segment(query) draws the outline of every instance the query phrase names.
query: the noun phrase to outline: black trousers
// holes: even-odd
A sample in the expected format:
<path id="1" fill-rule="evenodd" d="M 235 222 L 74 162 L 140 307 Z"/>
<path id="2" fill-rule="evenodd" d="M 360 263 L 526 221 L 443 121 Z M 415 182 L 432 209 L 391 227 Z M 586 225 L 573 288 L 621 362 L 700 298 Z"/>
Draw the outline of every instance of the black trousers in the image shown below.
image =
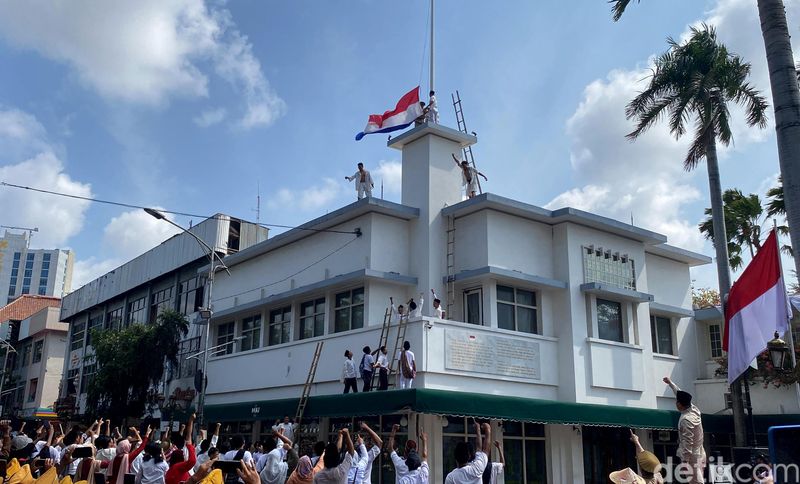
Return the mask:
<path id="1" fill-rule="evenodd" d="M 388 369 L 383 368 L 379 368 L 379 383 L 378 390 L 388 390 Z"/>
<path id="2" fill-rule="evenodd" d="M 345 379 L 344 388 L 344 392 L 345 394 L 349 393 L 349 392 L 351 388 L 354 393 L 358 393 L 357 384 L 357 379 L 355 378 L 347 378 Z"/>
<path id="3" fill-rule="evenodd" d="M 368 372 L 362 370 L 363 387 L 362 390 L 364 392 L 368 392 L 371 390 L 372 384 L 373 373 L 372 371 Z"/>

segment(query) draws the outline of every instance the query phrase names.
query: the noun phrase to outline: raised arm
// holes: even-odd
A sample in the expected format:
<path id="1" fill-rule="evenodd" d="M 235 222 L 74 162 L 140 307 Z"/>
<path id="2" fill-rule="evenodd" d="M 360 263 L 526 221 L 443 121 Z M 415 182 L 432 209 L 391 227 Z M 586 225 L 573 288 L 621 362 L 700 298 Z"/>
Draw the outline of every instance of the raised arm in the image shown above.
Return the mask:
<path id="1" fill-rule="evenodd" d="M 669 386 L 676 395 L 679 390 L 680 392 L 680 388 L 672 381 L 670 377 L 666 376 L 667 377 L 664 377 L 662 381 Z"/>
<path id="2" fill-rule="evenodd" d="M 352 438 L 350 436 L 348 428 L 344 428 L 343 430 L 342 428 L 343 436 L 347 445 L 347 451 L 351 456 L 355 456 L 355 452 L 354 445 Z"/>
<path id="3" fill-rule="evenodd" d="M 281 440 L 287 448 L 291 449 L 293 445 L 292 441 L 287 437 L 283 434 L 283 430 L 282 429 L 276 432 L 273 432 L 274 437 L 275 437 Z"/>
<path id="4" fill-rule="evenodd" d="M 637 455 L 644 451 L 643 447 L 641 445 L 638 436 L 632 431 L 634 430 L 630 430 L 631 436 L 630 435 L 630 440 L 635 446 Z"/>
<path id="5" fill-rule="evenodd" d="M 475 428 L 476 436 L 476 440 L 475 449 L 480 450 L 484 449 L 483 448 L 483 441 L 481 431 L 481 426 L 473 417 L 473 423 Z"/>
<path id="6" fill-rule="evenodd" d="M 191 439 L 192 437 L 194 422 L 196 418 L 196 414 L 194 413 L 190 416 L 184 431 L 184 436 L 185 442 L 191 443 L 192 441 Z"/>
<path id="7" fill-rule="evenodd" d="M 341 451 L 343 441 L 343 437 L 344 429 L 340 429 L 338 433 L 337 444 L 336 443 L 338 451 Z"/>
<path id="8" fill-rule="evenodd" d="M 388 444 L 389 450 L 390 452 L 395 450 L 395 436 L 400 427 L 399 424 L 393 424 L 391 432 L 389 437 Z"/>
<path id="9" fill-rule="evenodd" d="M 501 442 L 496 440 L 495 442 L 494 440 L 494 444 L 498 451 L 499 460 L 500 464 L 502 464 L 505 468 L 505 460 L 503 451 L 502 444 Z"/>
<path id="10" fill-rule="evenodd" d="M 427 462 L 428 450 L 427 444 L 428 438 L 427 433 L 423 431 L 421 431 L 420 435 L 420 439 L 422 443 L 422 451 L 420 455 L 423 462 Z"/>
<path id="11" fill-rule="evenodd" d="M 378 434 L 373 431 L 366 423 L 362 422 L 360 428 L 368 433 L 374 445 L 378 446 L 380 448 L 382 447 L 383 443 L 382 439 L 378 435 Z"/>
<path id="12" fill-rule="evenodd" d="M 451 153 L 451 155 L 456 165 L 460 167 L 460 162 L 454 153 Z"/>
<path id="13" fill-rule="evenodd" d="M 211 447 L 216 447 L 218 442 L 221 425 L 219 422 L 215 424 L 215 429 L 213 434 L 211 438 Z"/>
<path id="14" fill-rule="evenodd" d="M 482 446 L 482 451 L 488 456 L 491 450 L 492 434 L 491 427 L 489 423 L 484 423 L 483 426 L 484 436 Z"/>

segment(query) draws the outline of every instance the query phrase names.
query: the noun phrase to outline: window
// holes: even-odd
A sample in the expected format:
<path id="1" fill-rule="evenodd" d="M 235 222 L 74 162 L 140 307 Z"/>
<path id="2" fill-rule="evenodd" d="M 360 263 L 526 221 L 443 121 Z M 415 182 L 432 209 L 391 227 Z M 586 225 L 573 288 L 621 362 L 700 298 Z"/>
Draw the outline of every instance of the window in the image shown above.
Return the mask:
<path id="1" fill-rule="evenodd" d="M 532 291 L 506 286 L 497 285 L 497 300 L 498 328 L 534 334 L 538 333 L 536 295 L 537 294 Z"/>
<path id="2" fill-rule="evenodd" d="M 268 345 L 274 345 L 289 342 L 290 340 L 291 314 L 291 306 L 277 309 L 270 311 L 269 328 L 269 338 Z"/>
<path id="3" fill-rule="evenodd" d="M 202 356 L 202 354 L 197 355 L 201 350 L 200 349 L 200 345 L 201 339 L 200 336 L 181 341 L 178 354 L 178 364 L 177 368 L 174 368 L 174 378 L 185 378 L 194 377 L 198 370 L 199 360 Z M 198 356 L 190 359 L 186 358 L 193 355 Z"/>
<path id="4" fill-rule="evenodd" d="M 146 301 L 147 297 L 143 297 L 128 303 L 127 310 L 127 319 L 126 324 L 129 325 L 135 323 L 147 323 Z"/>
<path id="5" fill-rule="evenodd" d="M 70 337 L 70 351 L 74 351 L 83 348 L 86 323 L 82 322 L 73 324 L 72 329 L 72 333 Z"/>
<path id="6" fill-rule="evenodd" d="M 123 306 L 108 312 L 106 316 L 105 329 L 109 330 L 113 330 L 121 328 L 123 317 Z"/>
<path id="7" fill-rule="evenodd" d="M 513 422 L 505 421 L 503 425 L 503 444 L 506 461 L 506 466 L 504 470 L 505 480 L 508 484 L 515 483 L 546 483 L 545 437 L 544 425 L 531 423 Z"/>
<path id="8" fill-rule="evenodd" d="M 218 348 L 209 356 L 219 356 L 233 353 L 234 349 L 235 327 L 235 322 L 231 322 L 227 323 L 221 324 L 217 326 L 217 334 L 216 345 Z"/>
<path id="9" fill-rule="evenodd" d="M 29 383 L 28 400 L 28 402 L 35 402 L 36 398 L 38 383 L 38 379 L 31 379 Z"/>
<path id="10" fill-rule="evenodd" d="M 16 292 L 16 287 L 18 279 L 18 276 L 21 259 L 21 253 L 15 251 L 13 258 L 12 268 L 9 289 L 8 296 L 14 296 Z"/>
<path id="11" fill-rule="evenodd" d="M 257 315 L 242 319 L 242 330 L 241 335 L 243 339 L 241 341 L 241 351 L 245 351 L 253 349 L 259 348 L 261 344 L 261 330 L 262 322 L 261 315 Z"/>
<path id="12" fill-rule="evenodd" d="M 601 299 L 597 299 L 597 311 L 598 333 L 600 339 L 620 342 L 624 342 L 621 303 Z"/>
<path id="13" fill-rule="evenodd" d="M 29 252 L 26 256 L 25 268 L 23 281 L 22 294 L 29 294 L 32 276 L 32 272 L 34 261 L 34 254 Z"/>
<path id="14" fill-rule="evenodd" d="M 654 353 L 662 354 L 675 355 L 673 344 L 672 319 L 660 316 L 651 316 L 651 324 L 652 348 Z"/>
<path id="15" fill-rule="evenodd" d="M 325 298 L 319 298 L 314 300 L 302 303 L 300 309 L 300 332 L 299 339 L 304 339 L 320 336 L 324 335 L 325 308 Z"/>
<path id="16" fill-rule="evenodd" d="M 41 362 L 43 350 L 44 340 L 40 340 L 35 342 L 33 348 L 32 363 L 37 363 Z"/>
<path id="17" fill-rule="evenodd" d="M 334 332 L 339 332 L 362 328 L 364 324 L 364 288 L 359 288 L 335 294 L 335 299 Z"/>
<path id="18" fill-rule="evenodd" d="M 45 253 L 43 257 L 42 265 L 40 273 L 38 293 L 40 295 L 45 295 L 47 291 L 47 286 L 49 274 L 50 262 L 51 258 L 51 254 Z"/>
<path id="19" fill-rule="evenodd" d="M 169 287 L 152 294 L 151 299 L 150 317 L 148 321 L 155 323 L 158 316 L 166 310 L 174 308 L 172 299 L 173 293 L 173 287 Z"/>
<path id="20" fill-rule="evenodd" d="M 204 288 L 206 280 L 204 276 L 197 276 L 181 282 L 179 286 L 178 311 L 187 316 L 197 311 L 197 308 L 204 306 Z"/>
<path id="21" fill-rule="evenodd" d="M 710 350 L 711 358 L 719 358 L 723 356 L 722 342 L 721 333 L 721 324 L 710 324 L 709 327 L 709 338 Z"/>
<path id="22" fill-rule="evenodd" d="M 68 395 L 77 393 L 77 389 L 78 381 L 80 373 L 79 367 L 74 369 L 70 369 L 67 373 L 66 383 L 67 387 L 66 391 Z"/>
<path id="23" fill-rule="evenodd" d="M 91 364 L 84 364 L 82 371 L 83 374 L 81 380 L 80 385 L 80 389 L 79 393 L 82 394 L 87 392 L 88 388 L 92 381 L 95 373 L 97 372 L 97 364 L 93 360 Z M 94 360 L 94 358 L 91 359 Z"/>
<path id="24" fill-rule="evenodd" d="M 483 324 L 482 298 L 482 290 L 480 288 L 464 291 L 465 322 L 472 324 L 481 325 Z"/>
<path id="25" fill-rule="evenodd" d="M 609 250 L 605 250 L 591 246 L 583 248 L 584 274 L 585 282 L 598 282 L 607 283 L 618 287 L 632 290 L 636 290 L 636 277 L 634 261 L 626 255 L 621 255 L 617 252 L 613 253 Z"/>
<path id="26" fill-rule="evenodd" d="M 103 324 L 103 317 L 102 313 L 89 318 L 88 323 L 86 334 L 86 345 L 89 346 L 92 344 L 92 335 L 93 331 L 98 330 L 102 330 Z"/>
<path id="27" fill-rule="evenodd" d="M 30 344 L 24 344 L 20 351 L 20 368 L 24 368 L 30 364 L 30 360 L 31 346 Z"/>

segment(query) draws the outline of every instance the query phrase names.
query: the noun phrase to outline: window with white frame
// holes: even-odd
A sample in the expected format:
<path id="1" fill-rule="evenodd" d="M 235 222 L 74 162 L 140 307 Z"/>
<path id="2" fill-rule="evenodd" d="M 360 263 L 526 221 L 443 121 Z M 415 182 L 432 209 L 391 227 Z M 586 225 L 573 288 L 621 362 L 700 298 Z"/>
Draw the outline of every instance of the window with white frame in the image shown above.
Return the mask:
<path id="1" fill-rule="evenodd" d="M 325 298 L 318 298 L 313 300 L 302 303 L 300 307 L 300 324 L 299 339 L 305 339 L 324 335 L 325 311 Z"/>
<path id="2" fill-rule="evenodd" d="M 483 292 L 481 288 L 473 288 L 464 291 L 464 322 L 477 325 L 483 325 Z"/>
<path id="3" fill-rule="evenodd" d="M 364 325 L 364 287 L 338 293 L 335 296 L 334 321 L 334 332 L 339 332 L 362 328 Z"/>
<path id="4" fill-rule="evenodd" d="M 534 334 L 538 333 L 536 296 L 535 292 L 528 290 L 511 287 L 509 286 L 497 285 L 497 308 L 498 328 Z"/>
<path id="5" fill-rule="evenodd" d="M 673 336 L 673 322 L 671 318 L 655 315 L 651 315 L 651 325 L 652 347 L 654 353 L 671 355 L 675 355 Z"/>
<path id="6" fill-rule="evenodd" d="M 291 314 L 291 306 L 286 306 L 286 307 L 274 309 L 270 311 L 269 324 L 269 332 L 268 345 L 275 345 L 290 342 Z"/>
<path id="7" fill-rule="evenodd" d="M 506 463 L 504 470 L 505 482 L 509 484 L 516 483 L 534 484 L 547 482 L 546 467 L 546 454 L 545 429 L 543 424 L 504 421 L 502 425 L 503 429 L 503 447 Z M 497 460 L 496 456 L 493 460 Z"/>
<path id="8" fill-rule="evenodd" d="M 235 344 L 234 342 L 235 338 L 235 321 L 218 325 L 217 329 L 216 348 L 211 356 L 216 356 L 225 355 L 233 353 Z"/>
<path id="9" fill-rule="evenodd" d="M 598 330 L 598 335 L 599 339 L 620 342 L 624 342 L 623 319 L 622 305 L 618 302 L 601 299 L 596 299 L 596 306 Z"/>
<path id="10" fill-rule="evenodd" d="M 709 324 L 709 342 L 710 352 L 711 358 L 719 358 L 723 356 L 721 324 Z"/>
<path id="11" fill-rule="evenodd" d="M 261 344 L 261 314 L 245 318 L 242 321 L 242 328 L 241 333 L 242 339 L 240 345 L 241 352 L 259 348 Z"/>
<path id="12" fill-rule="evenodd" d="M 583 248 L 584 276 L 585 282 L 598 282 L 610 284 L 625 289 L 636 290 L 636 274 L 634 261 L 624 254 L 599 247 L 590 246 Z"/>

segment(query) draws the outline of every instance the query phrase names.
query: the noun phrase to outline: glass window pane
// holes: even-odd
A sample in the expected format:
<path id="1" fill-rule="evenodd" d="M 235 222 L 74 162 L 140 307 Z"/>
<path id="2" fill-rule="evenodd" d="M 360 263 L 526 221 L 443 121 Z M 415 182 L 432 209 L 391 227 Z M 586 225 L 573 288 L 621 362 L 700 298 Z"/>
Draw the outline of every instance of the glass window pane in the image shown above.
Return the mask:
<path id="1" fill-rule="evenodd" d="M 599 338 L 612 341 L 623 342 L 623 338 L 621 312 L 621 303 L 599 299 L 597 301 L 597 310 L 598 330 Z"/>
<path id="2" fill-rule="evenodd" d="M 314 303 L 313 302 L 309 302 L 307 303 L 303 303 L 301 306 L 301 314 L 304 316 L 308 315 L 313 314 Z"/>
<path id="3" fill-rule="evenodd" d="M 352 324 L 351 329 L 355 329 L 362 328 L 364 324 L 364 306 L 362 305 L 352 306 Z"/>
<path id="4" fill-rule="evenodd" d="M 466 322 L 470 324 L 482 325 L 481 302 L 481 291 L 476 291 L 467 294 L 466 298 L 467 300 L 467 309 L 466 311 L 467 315 Z"/>
<path id="5" fill-rule="evenodd" d="M 516 300 L 517 304 L 520 304 L 530 306 L 536 306 L 535 296 L 535 292 L 517 289 Z"/>
<path id="6" fill-rule="evenodd" d="M 504 439 L 503 444 L 506 463 L 504 471 L 504 479 L 506 484 L 524 484 L 523 467 L 523 441 L 514 439 Z"/>
<path id="7" fill-rule="evenodd" d="M 282 342 L 285 343 L 290 341 L 290 323 L 286 322 L 288 323 L 284 323 L 281 325 L 282 331 Z"/>
<path id="8" fill-rule="evenodd" d="M 502 301 L 513 302 L 515 301 L 514 296 L 514 289 L 510 287 L 506 286 L 497 285 L 497 299 Z"/>
<path id="9" fill-rule="evenodd" d="M 545 443 L 543 440 L 526 440 L 525 443 L 526 468 L 527 484 L 544 484 L 546 481 Z"/>
<path id="10" fill-rule="evenodd" d="M 447 421 L 447 425 L 443 427 L 443 433 L 449 434 L 454 433 L 463 434 L 465 431 L 465 421 L 464 417 L 449 416 L 446 417 Z"/>
<path id="11" fill-rule="evenodd" d="M 352 292 L 352 304 L 362 304 L 364 301 L 364 288 L 357 288 L 359 289 L 354 289 Z"/>
<path id="12" fill-rule="evenodd" d="M 335 310 L 335 325 L 334 332 L 340 332 L 349 330 L 350 316 L 350 308 Z"/>
<path id="13" fill-rule="evenodd" d="M 324 334 L 324 315 L 317 315 L 314 320 L 314 336 L 320 336 Z"/>
<path id="14" fill-rule="evenodd" d="M 336 294 L 335 299 L 335 307 L 341 307 L 350 305 L 350 291 L 345 292 Z"/>
<path id="15" fill-rule="evenodd" d="M 658 328 L 658 347 L 659 353 L 666 354 L 673 354 L 672 333 L 671 319 L 660 317 L 656 317 L 656 324 Z"/>
<path id="16" fill-rule="evenodd" d="M 543 424 L 531 423 L 525 423 L 525 437 L 545 437 L 545 427 Z"/>
<path id="17" fill-rule="evenodd" d="M 325 310 L 325 300 L 323 297 L 322 299 L 318 299 L 316 302 L 315 313 L 323 313 Z"/>
<path id="18" fill-rule="evenodd" d="M 457 467 L 457 465 L 454 454 L 456 446 L 459 442 L 462 442 L 466 439 L 462 436 L 449 436 L 447 435 L 442 437 L 442 452 L 444 463 L 444 473 L 445 475 Z"/>
<path id="19" fill-rule="evenodd" d="M 537 332 L 536 321 L 536 312 L 534 309 L 518 306 L 517 309 L 517 331 L 534 334 Z"/>
<path id="20" fill-rule="evenodd" d="M 498 327 L 502 329 L 515 330 L 514 317 L 514 306 L 509 304 L 497 303 L 498 323 Z"/>
<path id="21" fill-rule="evenodd" d="M 504 421 L 502 425 L 503 425 L 503 432 L 504 436 L 517 436 L 521 437 L 522 435 L 523 424 L 520 422 L 508 421 Z"/>
<path id="22" fill-rule="evenodd" d="M 270 325 L 269 332 L 269 345 L 275 345 L 281 343 L 281 338 L 280 325 Z"/>

